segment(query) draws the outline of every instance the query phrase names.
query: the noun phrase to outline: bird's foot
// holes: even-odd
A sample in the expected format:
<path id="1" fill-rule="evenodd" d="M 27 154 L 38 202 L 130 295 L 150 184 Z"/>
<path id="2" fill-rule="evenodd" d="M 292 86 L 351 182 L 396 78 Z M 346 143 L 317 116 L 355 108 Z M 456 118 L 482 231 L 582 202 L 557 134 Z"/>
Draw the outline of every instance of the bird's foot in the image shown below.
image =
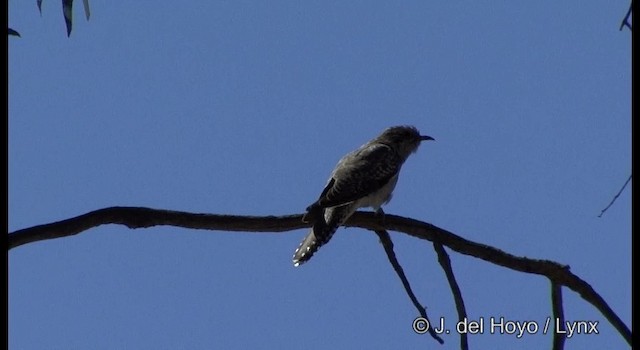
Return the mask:
<path id="1" fill-rule="evenodd" d="M 322 216 L 323 212 L 322 208 L 316 205 L 312 205 L 306 208 L 307 212 L 303 215 L 302 220 L 302 222 L 307 223 L 314 222 L 318 218 Z"/>
<path id="2" fill-rule="evenodd" d="M 375 212 L 375 216 L 377 217 L 380 224 L 382 226 L 386 228 L 386 219 L 385 214 L 382 208 L 378 208 Z"/>

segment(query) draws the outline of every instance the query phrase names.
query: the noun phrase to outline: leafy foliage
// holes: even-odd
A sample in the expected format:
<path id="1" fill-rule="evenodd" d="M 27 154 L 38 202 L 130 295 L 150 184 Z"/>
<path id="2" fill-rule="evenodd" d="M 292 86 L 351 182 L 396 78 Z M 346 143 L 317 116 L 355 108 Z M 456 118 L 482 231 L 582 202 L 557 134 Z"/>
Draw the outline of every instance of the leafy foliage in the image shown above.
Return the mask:
<path id="1" fill-rule="evenodd" d="M 72 29 L 73 0 L 62 0 L 63 12 L 64 17 L 67 30 L 67 34 L 69 37 Z M 83 0 L 83 5 L 86 19 L 89 20 L 90 16 L 89 0 Z M 42 13 L 42 0 L 37 0 L 37 5 L 41 15 Z"/>

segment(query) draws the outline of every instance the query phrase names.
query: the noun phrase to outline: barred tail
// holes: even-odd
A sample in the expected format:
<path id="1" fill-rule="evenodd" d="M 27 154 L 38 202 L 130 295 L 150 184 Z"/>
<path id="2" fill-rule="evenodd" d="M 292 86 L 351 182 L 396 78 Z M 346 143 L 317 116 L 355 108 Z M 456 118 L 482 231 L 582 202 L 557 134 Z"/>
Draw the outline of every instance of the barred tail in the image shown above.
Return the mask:
<path id="1" fill-rule="evenodd" d="M 339 226 L 329 227 L 321 218 L 314 225 L 295 252 L 293 258 L 294 266 L 298 266 L 309 260 L 320 247 L 328 242 Z"/>
<path id="2" fill-rule="evenodd" d="M 296 267 L 304 263 L 310 259 L 318 249 L 329 241 L 340 225 L 345 222 L 348 217 L 352 215 L 356 207 L 350 204 L 344 206 L 325 209 L 329 212 L 317 217 L 312 228 L 296 250 L 293 256 L 293 263 Z M 328 222 L 325 221 L 325 217 L 328 217 Z"/>

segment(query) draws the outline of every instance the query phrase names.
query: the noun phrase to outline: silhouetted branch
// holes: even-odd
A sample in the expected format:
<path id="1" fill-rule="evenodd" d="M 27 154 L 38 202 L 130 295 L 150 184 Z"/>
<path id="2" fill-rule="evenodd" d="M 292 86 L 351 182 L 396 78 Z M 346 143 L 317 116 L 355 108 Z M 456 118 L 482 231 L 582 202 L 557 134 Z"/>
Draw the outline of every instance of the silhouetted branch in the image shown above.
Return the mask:
<path id="1" fill-rule="evenodd" d="M 131 228 L 143 228 L 161 225 L 168 225 L 187 228 L 232 231 L 269 232 L 282 232 L 309 227 L 309 224 L 301 222 L 302 214 L 282 216 L 242 216 L 201 214 L 136 207 L 111 207 L 94 211 L 70 219 L 16 231 L 8 235 L 8 247 L 11 249 L 27 243 L 70 236 L 104 224 L 121 224 Z M 490 246 L 470 241 L 445 230 L 425 222 L 388 214 L 384 218 L 384 228 L 375 213 L 365 212 L 357 212 L 346 222 L 345 227 L 359 227 L 374 231 L 386 229 L 401 232 L 418 238 L 437 242 L 459 253 L 471 256 L 517 271 L 545 276 L 556 284 L 567 287 L 577 293 L 585 300 L 598 309 L 631 346 L 631 331 L 602 298 L 589 284 L 571 272 L 567 266 L 552 261 L 518 257 Z"/>
<path id="2" fill-rule="evenodd" d="M 383 246 L 388 258 L 396 273 L 401 280 L 406 292 L 421 316 L 430 323 L 426 312 L 426 308 L 421 305 L 417 299 L 403 270 L 397 259 L 393 248 L 394 246 L 389 234 L 386 230 L 375 230 L 374 232 L 377 234 Z M 444 342 L 435 331 L 433 327 L 429 327 L 428 331 L 431 336 L 441 344 L 445 343 Z"/>
<path id="3" fill-rule="evenodd" d="M 627 12 L 621 23 L 619 30 L 622 31 L 625 26 L 629 28 L 630 31 L 632 31 L 632 27 L 630 22 L 629 21 L 629 20 L 631 16 L 633 5 L 633 0 L 631 0 L 628 11 Z"/>
<path id="4" fill-rule="evenodd" d="M 609 306 L 603 298 L 586 282 L 571 272 L 569 267 L 552 261 L 518 257 L 487 245 L 481 244 L 467 240 L 448 231 L 422 221 L 386 214 L 385 219 L 386 229 L 405 233 L 418 238 L 428 240 L 432 242 L 437 241 L 455 251 L 462 254 L 471 256 L 517 271 L 545 276 L 554 282 L 567 287 L 577 293 L 585 300 L 597 308 L 610 323 L 614 326 L 627 342 L 631 345 L 631 331 Z M 374 214 L 359 212 L 347 221 L 346 226 L 372 229 L 377 229 Z M 375 226 L 370 228 L 369 225 Z"/>
<path id="5" fill-rule="evenodd" d="M 464 320 L 467 316 L 466 310 L 459 286 L 454 275 L 449 257 L 443 246 L 438 242 L 434 242 L 433 245 L 438 256 L 438 260 L 446 275 L 451 291 L 453 295 L 458 315 L 458 320 L 460 321 Z M 463 350 L 468 350 L 468 340 L 466 332 L 460 332 L 460 348 Z"/>
<path id="6" fill-rule="evenodd" d="M 8 244 L 9 249 L 25 244 L 43 240 L 52 239 L 75 235 L 91 228 L 107 224 L 120 224 L 133 229 L 164 225 L 195 229 L 253 232 L 281 232 L 304 228 L 310 225 L 301 222 L 301 215 L 277 216 L 264 216 L 260 217 L 248 216 L 221 215 L 193 213 L 137 207 L 110 207 L 97 210 L 69 219 L 16 231 L 9 235 Z"/>
<path id="7" fill-rule="evenodd" d="M 632 175 L 630 175 L 622 187 L 618 192 L 613 198 L 609 204 L 604 208 L 598 216 L 598 217 L 602 217 L 603 214 L 610 208 L 620 195 L 626 187 L 630 181 L 632 177 Z"/>
<path id="8" fill-rule="evenodd" d="M 552 308 L 554 324 L 553 350 L 563 350 L 566 338 L 566 335 L 564 327 L 565 322 L 563 308 L 562 290 L 560 285 L 551 281 L 551 290 Z M 563 328 L 556 328 L 556 324 L 559 327 Z"/>

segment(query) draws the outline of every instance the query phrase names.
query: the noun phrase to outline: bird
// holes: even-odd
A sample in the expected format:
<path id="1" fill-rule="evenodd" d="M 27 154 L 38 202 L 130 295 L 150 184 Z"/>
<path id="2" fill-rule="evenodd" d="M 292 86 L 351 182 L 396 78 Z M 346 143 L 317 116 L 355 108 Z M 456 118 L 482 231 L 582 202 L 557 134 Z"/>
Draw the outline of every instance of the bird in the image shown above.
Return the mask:
<path id="1" fill-rule="evenodd" d="M 296 267 L 308 261 L 320 247 L 327 243 L 336 231 L 357 209 L 369 207 L 373 208 L 377 214 L 384 215 L 381 206 L 391 201 L 392 193 L 396 185 L 401 167 L 409 156 L 417 150 L 422 141 L 435 140 L 433 137 L 420 134 L 414 126 L 403 125 L 390 127 L 386 129 L 378 136 L 341 158 L 333 170 L 325 187 L 317 200 L 307 207 L 302 219 L 306 223 L 312 223 L 312 227 L 293 255 L 293 263 Z"/>

